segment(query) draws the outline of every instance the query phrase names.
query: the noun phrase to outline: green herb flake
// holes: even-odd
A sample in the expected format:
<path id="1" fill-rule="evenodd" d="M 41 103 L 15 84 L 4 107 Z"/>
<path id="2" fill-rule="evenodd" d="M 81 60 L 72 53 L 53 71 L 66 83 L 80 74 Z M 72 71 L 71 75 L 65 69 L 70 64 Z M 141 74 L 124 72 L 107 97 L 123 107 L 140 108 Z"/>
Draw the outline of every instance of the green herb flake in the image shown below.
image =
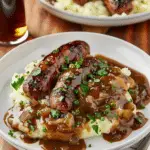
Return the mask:
<path id="1" fill-rule="evenodd" d="M 24 107 L 25 106 L 25 102 L 24 101 L 20 101 L 19 103 L 21 107 Z"/>
<path id="2" fill-rule="evenodd" d="M 66 64 L 69 64 L 69 57 L 67 56 L 64 57 Z"/>
<path id="3" fill-rule="evenodd" d="M 103 68 L 107 69 L 109 67 L 107 63 L 101 62 L 100 61 L 99 66 L 102 70 Z"/>
<path id="4" fill-rule="evenodd" d="M 111 88 L 114 92 L 116 90 L 116 86 L 112 85 Z"/>
<path id="5" fill-rule="evenodd" d="M 144 123 L 143 122 L 141 118 L 139 117 L 135 117 L 136 121 L 140 124 Z"/>
<path id="6" fill-rule="evenodd" d="M 101 113 L 99 112 L 95 112 L 95 117 L 97 118 L 101 118 Z"/>
<path id="7" fill-rule="evenodd" d="M 34 70 L 33 71 L 31 74 L 33 75 L 31 76 L 37 76 L 41 74 L 41 68 L 37 67 L 39 68 L 37 68 Z"/>
<path id="8" fill-rule="evenodd" d="M 73 127 L 76 128 L 74 127 L 79 127 L 82 123 L 78 121 L 78 122 L 75 123 Z"/>
<path id="9" fill-rule="evenodd" d="M 135 94 L 135 90 L 131 89 L 128 90 L 128 91 L 131 95 Z"/>
<path id="10" fill-rule="evenodd" d="M 36 114 L 38 117 L 41 116 L 41 111 L 39 109 Z"/>
<path id="11" fill-rule="evenodd" d="M 128 102 L 133 102 L 133 100 L 132 99 L 128 99 Z"/>
<path id="12" fill-rule="evenodd" d="M 29 74 L 31 72 L 28 71 L 25 73 Z"/>
<path id="13" fill-rule="evenodd" d="M 107 76 L 108 74 L 108 72 L 104 69 L 100 69 L 102 70 L 98 70 L 97 74 L 100 76 Z"/>
<path id="14" fill-rule="evenodd" d="M 79 105 L 80 104 L 79 99 L 78 101 L 77 99 L 73 101 L 74 106 L 75 105 Z"/>
<path id="15" fill-rule="evenodd" d="M 80 86 L 82 93 L 84 96 L 88 94 L 89 90 L 89 89 L 88 85 L 82 84 Z"/>
<path id="16" fill-rule="evenodd" d="M 103 121 L 106 119 L 103 117 L 101 117 L 100 120 Z"/>
<path id="17" fill-rule="evenodd" d="M 92 125 L 92 129 L 98 134 L 99 127 L 97 126 L 99 125 Z"/>
<path id="18" fill-rule="evenodd" d="M 75 64 L 75 68 L 79 69 L 81 66 L 83 62 L 83 58 L 80 58 L 80 60 L 75 62 L 74 66 Z"/>
<path id="19" fill-rule="evenodd" d="M 93 74 L 89 74 L 86 76 L 90 79 L 94 79 L 94 75 Z"/>
<path id="20" fill-rule="evenodd" d="M 51 109 L 51 114 L 54 119 L 56 119 L 60 117 L 60 111 L 59 110 Z"/>
<path id="21" fill-rule="evenodd" d="M 16 136 L 14 136 L 14 131 L 13 130 L 9 130 L 8 135 L 14 138 L 16 138 Z"/>
<path id="22" fill-rule="evenodd" d="M 30 131 L 34 132 L 35 130 L 34 126 L 32 125 L 29 126 Z"/>
<path id="23" fill-rule="evenodd" d="M 19 78 L 18 79 L 18 80 L 13 82 L 12 84 L 11 82 L 11 86 L 16 90 L 18 90 L 20 86 L 21 86 L 24 81 L 24 77 L 23 76 Z"/>
<path id="24" fill-rule="evenodd" d="M 15 78 L 18 78 L 20 76 L 16 75 L 15 74 Z"/>
<path id="25" fill-rule="evenodd" d="M 59 49 L 55 49 L 55 51 L 54 49 L 52 53 L 55 54 L 59 52 Z"/>
<path id="26" fill-rule="evenodd" d="M 75 109 L 77 110 L 72 111 L 72 114 L 77 116 L 78 115 L 80 114 L 80 110 L 79 109 Z"/>
<path id="27" fill-rule="evenodd" d="M 74 95 L 75 93 L 77 95 L 79 92 L 78 88 L 77 90 L 76 88 L 74 91 Z"/>
<path id="28" fill-rule="evenodd" d="M 64 65 L 61 66 L 61 70 L 64 71 L 68 69 L 67 65 L 62 64 Z"/>
<path id="29" fill-rule="evenodd" d="M 87 114 L 87 118 L 92 122 L 90 123 L 94 123 L 96 121 L 95 117 L 90 114 Z"/>
<path id="30" fill-rule="evenodd" d="M 143 104 L 141 104 L 140 107 L 140 109 L 145 109 L 145 105 Z"/>
<path id="31" fill-rule="evenodd" d="M 42 130 L 43 132 L 47 132 L 47 131 L 46 127 L 43 127 Z"/>
<path id="32" fill-rule="evenodd" d="M 89 148 L 93 146 L 91 145 L 90 143 L 88 146 Z"/>
<path id="33" fill-rule="evenodd" d="M 44 63 L 47 65 L 50 63 L 47 61 Z"/>
<path id="34" fill-rule="evenodd" d="M 32 123 L 31 120 L 27 120 L 27 123 L 31 124 Z"/>

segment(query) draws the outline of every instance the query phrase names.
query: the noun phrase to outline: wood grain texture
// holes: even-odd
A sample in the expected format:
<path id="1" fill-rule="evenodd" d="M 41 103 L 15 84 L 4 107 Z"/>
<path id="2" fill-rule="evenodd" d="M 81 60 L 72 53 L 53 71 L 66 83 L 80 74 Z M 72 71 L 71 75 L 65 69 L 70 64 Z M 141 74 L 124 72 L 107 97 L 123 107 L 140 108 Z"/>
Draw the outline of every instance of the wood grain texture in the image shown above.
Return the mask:
<path id="1" fill-rule="evenodd" d="M 114 36 L 129 42 L 139 47 L 144 51 L 149 54 L 150 54 L 150 21 L 148 21 L 146 22 L 134 25 L 127 26 L 121 27 L 110 28 L 108 32 L 107 33 L 109 35 Z M 0 150 L 17 150 L 11 146 L 6 142 L 2 139 L 0 137 Z M 0 46 L 0 56 L 2 56 L 12 49 L 15 46 L 10 46 L 6 47 L 4 46 Z M 105 31 L 106 32 L 108 28 L 100 30 L 100 28 L 94 29 L 92 27 L 92 29 L 88 27 L 84 27 L 84 30 L 89 30 L 91 32 L 96 32 L 100 33 Z M 32 37 L 31 36 L 28 40 L 32 39 Z"/>

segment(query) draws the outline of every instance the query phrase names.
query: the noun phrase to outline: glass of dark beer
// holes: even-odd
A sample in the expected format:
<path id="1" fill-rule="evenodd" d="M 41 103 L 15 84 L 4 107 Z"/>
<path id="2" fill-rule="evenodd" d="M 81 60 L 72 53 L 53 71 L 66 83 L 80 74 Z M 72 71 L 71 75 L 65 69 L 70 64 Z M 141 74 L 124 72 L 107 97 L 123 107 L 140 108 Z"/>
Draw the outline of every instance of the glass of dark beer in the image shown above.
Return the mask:
<path id="1" fill-rule="evenodd" d="M 18 44 L 26 40 L 28 36 L 28 32 L 27 27 L 25 24 L 25 17 L 24 4 L 23 0 L 0 0 L 0 44 L 5 45 L 13 45 Z"/>

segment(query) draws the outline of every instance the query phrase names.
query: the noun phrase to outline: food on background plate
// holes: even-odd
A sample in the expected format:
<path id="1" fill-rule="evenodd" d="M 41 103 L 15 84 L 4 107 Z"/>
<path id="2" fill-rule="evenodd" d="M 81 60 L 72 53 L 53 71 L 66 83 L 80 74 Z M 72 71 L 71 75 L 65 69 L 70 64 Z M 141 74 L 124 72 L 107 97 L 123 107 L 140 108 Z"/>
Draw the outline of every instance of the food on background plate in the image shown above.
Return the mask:
<path id="1" fill-rule="evenodd" d="M 49 0 L 54 6 L 56 8 L 77 14 L 87 16 L 115 16 L 113 17 L 120 16 L 124 16 L 128 15 L 133 14 L 144 12 L 150 12 L 150 1 L 148 0 L 89 0 L 91 1 L 85 0 Z"/>
<path id="2" fill-rule="evenodd" d="M 142 127 L 146 124 L 147 119 L 140 109 L 144 109 L 150 100 L 149 83 L 145 76 L 138 72 L 128 68 L 125 66 L 115 61 L 100 55 L 92 56 L 90 54 L 90 47 L 85 41 L 73 41 L 58 48 L 48 55 L 43 58 L 45 59 L 34 61 L 26 66 L 25 73 L 20 73 L 22 74 L 15 73 L 12 78 L 11 87 L 13 91 L 10 96 L 14 103 L 13 107 L 9 109 L 4 118 L 6 125 L 13 129 L 8 132 L 13 137 L 17 136 L 15 131 L 20 131 L 20 138 L 26 142 L 31 143 L 40 140 L 40 144 L 43 148 L 51 150 L 55 148 L 58 149 L 66 147 L 69 149 L 81 149 L 86 147 L 86 146 L 83 140 L 90 137 L 101 136 L 106 140 L 110 142 L 114 142 L 122 140 L 131 134 L 131 132 Z"/>

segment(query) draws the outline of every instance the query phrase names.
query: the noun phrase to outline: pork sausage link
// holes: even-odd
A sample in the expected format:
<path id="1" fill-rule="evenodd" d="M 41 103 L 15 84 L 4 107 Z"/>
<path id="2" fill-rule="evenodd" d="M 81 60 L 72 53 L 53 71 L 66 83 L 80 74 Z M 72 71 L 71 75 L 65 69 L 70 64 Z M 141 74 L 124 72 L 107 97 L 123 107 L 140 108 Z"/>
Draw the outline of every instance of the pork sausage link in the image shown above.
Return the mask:
<path id="1" fill-rule="evenodd" d="M 31 73 L 27 78 L 24 83 L 23 85 L 23 89 L 27 96 L 31 98 L 37 100 L 43 98 L 47 95 L 49 95 L 49 93 L 55 84 L 56 82 L 57 76 L 59 75 L 62 65 L 66 64 L 66 62 L 65 58 L 67 57 L 67 59 L 69 62 L 73 61 L 77 61 L 81 58 L 84 58 L 90 53 L 89 46 L 86 42 L 82 41 L 74 41 L 61 46 L 61 47 L 55 50 L 44 58 L 40 63 Z"/>

